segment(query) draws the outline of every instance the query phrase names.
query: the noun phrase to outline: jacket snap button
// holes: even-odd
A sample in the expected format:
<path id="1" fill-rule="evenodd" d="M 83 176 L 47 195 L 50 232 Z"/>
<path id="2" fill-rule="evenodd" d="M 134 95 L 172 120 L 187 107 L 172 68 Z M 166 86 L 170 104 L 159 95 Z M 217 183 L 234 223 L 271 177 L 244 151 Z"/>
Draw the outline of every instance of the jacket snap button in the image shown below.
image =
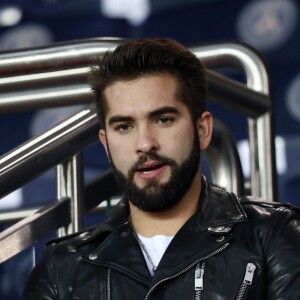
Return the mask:
<path id="1" fill-rule="evenodd" d="M 85 233 L 83 233 L 78 236 L 84 241 L 88 239 L 89 238 L 89 234 Z"/>
<path id="2" fill-rule="evenodd" d="M 128 237 L 129 233 L 124 231 L 125 232 L 121 232 L 120 235 L 121 238 L 125 238 Z"/>
<path id="3" fill-rule="evenodd" d="M 220 236 L 216 238 L 217 243 L 218 242 L 222 242 L 225 238 L 224 236 Z"/>
<path id="4" fill-rule="evenodd" d="M 217 233 L 228 233 L 231 229 L 231 227 L 229 226 L 221 226 L 217 227 L 208 227 L 208 229 L 206 229 L 210 232 Z"/>
<path id="5" fill-rule="evenodd" d="M 98 257 L 98 255 L 96 254 L 90 254 L 89 257 L 90 260 L 96 260 Z"/>

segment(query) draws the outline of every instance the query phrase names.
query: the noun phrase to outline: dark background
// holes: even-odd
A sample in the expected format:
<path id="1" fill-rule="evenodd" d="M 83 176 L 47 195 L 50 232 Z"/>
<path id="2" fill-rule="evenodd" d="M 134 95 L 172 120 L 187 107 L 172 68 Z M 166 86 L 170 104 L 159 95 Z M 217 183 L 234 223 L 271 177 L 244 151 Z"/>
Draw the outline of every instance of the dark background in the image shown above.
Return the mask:
<path id="1" fill-rule="evenodd" d="M 187 46 L 233 41 L 243 41 L 258 49 L 266 59 L 270 73 L 274 98 L 275 131 L 277 138 L 278 189 L 280 201 L 285 201 L 300 205 L 300 173 L 299 169 L 300 155 L 300 28 L 299 13 L 300 9 L 299 0 L 268 0 L 252 1 L 228 0 L 86 0 L 0 0 L 0 51 L 45 45 L 55 42 L 67 41 L 97 37 L 117 37 L 128 38 L 153 37 L 172 37 Z M 38 112 L 31 111 L 0 115 L 0 155 L 1 155 L 60 120 L 73 113 L 78 107 L 69 108 L 49 109 Z M 0 265 L 0 299 L 18 299 L 31 266 L 31 254 L 29 250 Z M 9 199 L 3 200 L 3 209 L 44 204 L 55 198 L 54 171 L 50 171 L 37 181 L 31 183 L 19 191 L 19 195 L 11 195 Z M 245 118 L 227 109 L 211 104 L 210 108 L 231 130 L 238 143 L 248 137 Z M 106 169 L 108 165 L 100 146 L 98 145 L 85 152 L 87 181 L 99 170 Z M 13 8 L 20 14 L 14 23 L 12 16 L 8 17 L 8 24 L 3 15 L 9 8 Z"/>

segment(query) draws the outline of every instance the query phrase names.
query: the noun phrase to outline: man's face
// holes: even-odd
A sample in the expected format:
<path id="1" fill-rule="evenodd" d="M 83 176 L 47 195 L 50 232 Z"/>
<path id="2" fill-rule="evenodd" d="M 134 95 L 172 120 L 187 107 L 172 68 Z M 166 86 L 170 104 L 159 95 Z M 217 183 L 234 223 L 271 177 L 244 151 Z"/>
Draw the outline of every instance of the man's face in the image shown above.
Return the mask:
<path id="1" fill-rule="evenodd" d="M 199 160 L 200 154 L 197 125 L 193 124 L 188 108 L 176 97 L 176 86 L 177 82 L 174 77 L 166 74 L 140 77 L 134 80 L 117 82 L 105 89 L 105 94 L 108 108 L 105 120 L 106 129 L 100 131 L 100 139 L 106 149 L 117 178 L 129 200 L 140 209 L 147 211 L 160 211 L 168 209 L 178 203 L 190 186 L 199 168 Z"/>

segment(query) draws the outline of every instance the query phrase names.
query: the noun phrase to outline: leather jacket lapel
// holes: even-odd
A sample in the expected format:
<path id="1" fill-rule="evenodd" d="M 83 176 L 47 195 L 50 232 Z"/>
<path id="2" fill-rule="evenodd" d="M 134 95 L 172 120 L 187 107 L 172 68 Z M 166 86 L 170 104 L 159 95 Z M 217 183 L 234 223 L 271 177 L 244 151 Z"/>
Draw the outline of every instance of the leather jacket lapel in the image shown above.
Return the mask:
<path id="1" fill-rule="evenodd" d="M 146 266 L 145 260 L 139 245 L 132 232 L 131 225 L 127 222 L 113 231 L 100 245 L 100 246 L 84 257 L 85 259 L 91 263 L 108 267 L 114 269 L 148 285 L 151 280 L 151 276 Z"/>
<path id="2" fill-rule="evenodd" d="M 222 247 L 226 248 L 233 237 L 230 233 L 226 233 L 222 239 L 217 236 L 206 231 L 200 230 L 197 228 L 196 221 L 196 216 L 193 216 L 180 230 L 176 235 L 172 241 L 164 254 L 155 274 L 154 273 L 153 281 L 155 282 L 159 281 L 163 278 L 171 277 L 189 268 L 194 265 L 199 261 L 205 259 L 209 256 L 214 255 L 214 252 L 222 251 Z"/>
<path id="3" fill-rule="evenodd" d="M 207 184 L 206 179 L 202 176 L 202 189 L 198 208 L 197 217 L 198 226 L 202 229 L 206 229 L 210 227 L 216 227 L 228 225 L 234 225 L 232 224 L 243 222 L 247 220 L 247 217 L 239 201 L 235 195 L 227 192 L 223 189 L 213 185 Z"/>

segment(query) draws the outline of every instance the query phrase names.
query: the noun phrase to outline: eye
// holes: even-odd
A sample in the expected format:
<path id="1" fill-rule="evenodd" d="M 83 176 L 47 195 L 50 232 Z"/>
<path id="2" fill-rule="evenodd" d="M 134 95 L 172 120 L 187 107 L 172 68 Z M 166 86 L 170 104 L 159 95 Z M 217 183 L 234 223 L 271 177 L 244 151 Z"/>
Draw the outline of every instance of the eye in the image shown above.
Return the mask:
<path id="1" fill-rule="evenodd" d="M 117 125 L 114 129 L 116 131 L 122 133 L 128 132 L 132 127 L 130 124 L 121 124 Z"/>
<path id="2" fill-rule="evenodd" d="M 172 117 L 162 116 L 164 117 L 160 117 L 158 120 L 159 123 L 165 125 L 172 123 L 174 120 L 174 118 Z"/>

